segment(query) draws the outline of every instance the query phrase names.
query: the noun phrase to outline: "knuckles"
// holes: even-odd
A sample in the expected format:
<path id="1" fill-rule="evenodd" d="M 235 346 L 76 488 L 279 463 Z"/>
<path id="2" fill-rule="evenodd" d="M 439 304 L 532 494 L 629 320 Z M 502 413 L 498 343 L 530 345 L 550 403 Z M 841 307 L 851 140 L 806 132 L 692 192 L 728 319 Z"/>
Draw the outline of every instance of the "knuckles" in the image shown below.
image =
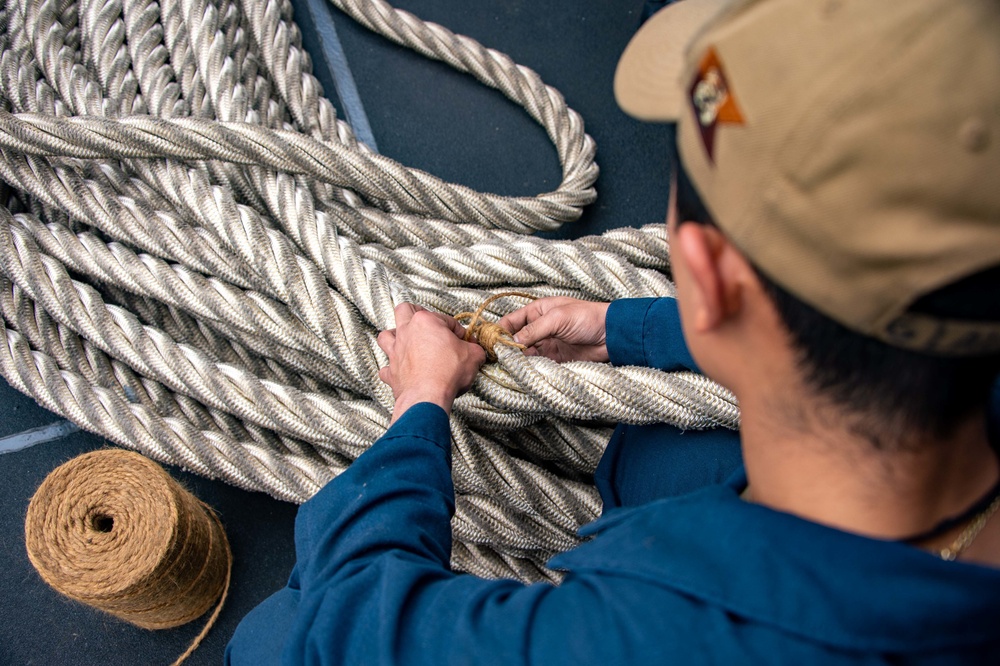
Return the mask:
<path id="1" fill-rule="evenodd" d="M 414 313 L 409 324 L 423 327 L 443 324 L 436 314 L 426 310 L 421 310 L 414 312 Z"/>

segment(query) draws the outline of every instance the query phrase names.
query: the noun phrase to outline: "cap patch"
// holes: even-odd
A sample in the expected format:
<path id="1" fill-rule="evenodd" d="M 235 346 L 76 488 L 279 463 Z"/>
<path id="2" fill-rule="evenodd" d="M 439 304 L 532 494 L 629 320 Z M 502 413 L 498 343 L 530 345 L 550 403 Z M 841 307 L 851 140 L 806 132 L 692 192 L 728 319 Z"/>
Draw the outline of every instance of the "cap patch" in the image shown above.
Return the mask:
<path id="1" fill-rule="evenodd" d="M 701 137 L 710 162 L 714 162 L 714 144 L 717 125 L 724 123 L 742 125 L 744 121 L 728 82 L 720 60 L 714 48 L 710 46 L 699 66 L 689 91 L 689 96 L 695 116 L 698 121 Z"/>

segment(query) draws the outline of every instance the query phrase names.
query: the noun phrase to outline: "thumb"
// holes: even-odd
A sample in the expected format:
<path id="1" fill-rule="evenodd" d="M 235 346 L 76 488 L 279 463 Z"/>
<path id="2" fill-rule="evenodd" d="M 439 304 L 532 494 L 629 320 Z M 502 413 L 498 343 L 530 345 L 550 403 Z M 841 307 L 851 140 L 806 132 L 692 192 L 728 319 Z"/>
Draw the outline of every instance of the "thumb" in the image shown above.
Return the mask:
<path id="1" fill-rule="evenodd" d="M 418 307 L 410 303 L 405 303 L 405 302 L 396 306 L 394 313 L 397 329 L 409 323 L 412 318 L 414 313 L 418 311 Z"/>

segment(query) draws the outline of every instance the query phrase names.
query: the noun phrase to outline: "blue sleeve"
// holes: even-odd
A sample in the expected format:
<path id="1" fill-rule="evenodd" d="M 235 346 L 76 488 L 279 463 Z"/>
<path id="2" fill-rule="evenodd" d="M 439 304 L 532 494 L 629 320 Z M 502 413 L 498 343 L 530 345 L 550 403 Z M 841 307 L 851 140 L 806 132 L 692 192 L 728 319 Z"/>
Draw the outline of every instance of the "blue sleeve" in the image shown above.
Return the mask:
<path id="1" fill-rule="evenodd" d="M 530 660 L 531 639 L 570 631 L 560 626 L 539 626 L 538 605 L 559 588 L 546 584 L 525 585 L 511 580 L 487 580 L 452 572 L 449 565 L 454 497 L 450 469 L 450 434 L 447 414 L 434 404 L 422 403 L 410 408 L 372 447 L 300 509 L 295 528 L 297 564 L 288 585 L 245 617 L 227 649 L 227 664 L 260 664 L 276 654 L 287 664 L 518 664 Z"/>
<path id="2" fill-rule="evenodd" d="M 447 414 L 439 407 L 430 403 L 421 403 L 410 408 L 376 443 L 337 478 L 301 507 L 295 522 L 296 566 L 299 586 L 305 595 L 317 584 L 327 581 L 346 568 L 357 567 L 384 551 L 400 549 L 443 567 L 448 567 L 451 547 L 450 517 L 454 511 L 454 493 L 450 471 L 450 432 Z"/>
<path id="3" fill-rule="evenodd" d="M 595 472 L 595 484 L 602 498 L 604 511 L 614 508 L 638 506 L 657 500 L 688 494 L 706 486 L 724 483 L 743 463 L 738 432 L 722 428 L 699 431 L 684 431 L 670 424 L 622 425 L 617 427 Z"/>
<path id="4" fill-rule="evenodd" d="M 595 474 L 595 482 L 603 501 L 605 509 L 641 505 L 654 500 L 686 494 L 704 486 L 724 482 L 742 463 L 738 432 L 722 429 L 715 429 L 698 432 L 685 432 L 669 424 L 623 425 L 617 427 L 603 455 Z M 607 344 L 611 361 L 616 365 L 637 365 L 669 371 L 685 369 L 699 371 L 686 346 L 681 329 L 676 300 L 671 298 L 619 299 L 611 303 L 606 316 Z"/>
<path id="5" fill-rule="evenodd" d="M 684 341 L 676 300 L 672 298 L 657 298 L 622 299 L 611 302 L 606 315 L 606 332 L 607 346 L 611 362 L 615 365 L 636 365 L 669 371 L 680 370 L 699 371 Z"/>

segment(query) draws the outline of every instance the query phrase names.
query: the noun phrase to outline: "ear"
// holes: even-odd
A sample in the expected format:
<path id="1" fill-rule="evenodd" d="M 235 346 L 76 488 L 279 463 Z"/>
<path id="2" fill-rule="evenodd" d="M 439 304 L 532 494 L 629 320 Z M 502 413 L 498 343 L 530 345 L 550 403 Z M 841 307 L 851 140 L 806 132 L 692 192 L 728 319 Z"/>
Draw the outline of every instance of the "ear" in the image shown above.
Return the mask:
<path id="1" fill-rule="evenodd" d="M 742 257 L 719 230 L 713 226 L 690 223 L 678 225 L 676 232 L 676 249 L 682 253 L 690 281 L 691 309 L 694 316 L 693 326 L 696 331 L 705 332 L 715 329 L 741 308 L 741 275 L 744 263 Z"/>

